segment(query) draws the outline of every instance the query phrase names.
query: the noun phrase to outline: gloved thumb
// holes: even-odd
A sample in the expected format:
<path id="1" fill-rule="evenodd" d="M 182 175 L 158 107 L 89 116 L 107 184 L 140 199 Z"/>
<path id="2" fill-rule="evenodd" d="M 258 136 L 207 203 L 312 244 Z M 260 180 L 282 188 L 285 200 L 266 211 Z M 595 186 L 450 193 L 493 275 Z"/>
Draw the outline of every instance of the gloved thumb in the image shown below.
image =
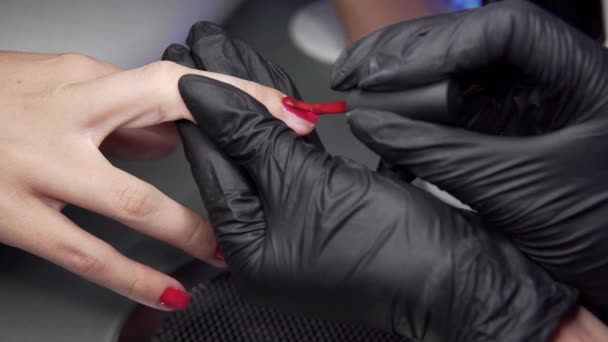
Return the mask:
<path id="1" fill-rule="evenodd" d="M 426 122 L 413 120 L 394 113 L 363 109 L 351 111 L 347 116 L 350 127 L 357 138 L 387 161 L 406 169 L 415 175 L 428 181 L 447 191 L 476 210 L 487 213 L 497 207 L 495 202 L 500 200 L 502 191 L 513 186 L 513 179 L 518 179 L 518 174 L 527 174 L 522 179 L 533 181 L 529 174 L 534 165 L 529 153 L 525 153 L 528 145 L 524 139 L 484 135 L 458 128 L 433 124 Z"/>
<path id="2" fill-rule="evenodd" d="M 325 152 L 296 135 L 287 125 L 272 116 L 264 105 L 251 96 L 237 88 L 225 83 L 199 76 L 189 75 L 180 78 L 179 87 L 182 98 L 198 124 L 201 130 L 224 153 L 250 176 L 261 197 L 269 201 L 281 201 L 281 191 L 303 187 L 311 181 L 318 178 L 323 172 L 325 163 L 329 157 Z M 283 185 L 292 184 L 291 188 Z"/>

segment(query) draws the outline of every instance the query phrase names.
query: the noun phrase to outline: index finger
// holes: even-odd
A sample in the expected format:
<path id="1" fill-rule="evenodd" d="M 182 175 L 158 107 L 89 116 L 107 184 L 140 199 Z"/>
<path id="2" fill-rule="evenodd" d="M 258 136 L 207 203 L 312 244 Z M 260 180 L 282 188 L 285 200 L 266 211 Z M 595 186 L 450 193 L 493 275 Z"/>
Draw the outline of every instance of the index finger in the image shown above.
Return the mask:
<path id="1" fill-rule="evenodd" d="M 78 126 L 92 129 L 94 142 L 98 146 L 108 134 L 120 127 L 131 128 L 146 127 L 181 119 L 194 120 L 179 94 L 178 81 L 183 75 L 190 74 L 202 75 L 237 87 L 263 103 L 273 115 L 280 118 L 285 115 L 280 101 L 285 95 L 278 91 L 252 82 L 225 75 L 187 68 L 172 62 L 160 61 L 140 68 L 112 74 L 102 78 L 86 82 L 71 84 L 59 90 L 55 101 L 70 103 L 67 115 L 75 117 L 70 122 Z"/>

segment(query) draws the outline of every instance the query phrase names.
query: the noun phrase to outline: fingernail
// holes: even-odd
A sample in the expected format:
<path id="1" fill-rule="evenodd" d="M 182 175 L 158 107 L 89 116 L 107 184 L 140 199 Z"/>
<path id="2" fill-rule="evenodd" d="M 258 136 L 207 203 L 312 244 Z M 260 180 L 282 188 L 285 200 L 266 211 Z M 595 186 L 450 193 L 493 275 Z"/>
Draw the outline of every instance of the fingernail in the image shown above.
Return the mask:
<path id="1" fill-rule="evenodd" d="M 285 115 L 285 124 L 294 131 L 297 135 L 302 136 L 308 135 L 309 133 L 313 131 L 315 127 L 318 120 L 318 115 L 311 113 L 299 110 L 298 109 L 285 104 L 287 102 L 283 101 L 283 107 Z"/>
<path id="2" fill-rule="evenodd" d="M 291 97 L 283 97 L 282 102 L 283 106 L 286 112 L 299 118 L 311 124 L 315 124 L 319 121 L 319 116 L 311 111 L 312 106 L 306 103 L 297 100 Z"/>
<path id="3" fill-rule="evenodd" d="M 347 112 L 347 107 L 346 103 L 342 101 L 336 102 L 315 104 L 311 104 L 303 102 L 291 97 L 284 97 L 282 100 L 283 107 L 286 114 L 286 119 L 285 123 L 299 135 L 306 135 L 312 131 L 319 119 L 319 115 L 336 114 L 341 114 Z"/>
<path id="4" fill-rule="evenodd" d="M 218 245 L 216 248 L 215 255 L 215 259 L 216 259 L 223 262 L 225 261 L 224 255 L 222 250 L 220 246 Z"/>
<path id="5" fill-rule="evenodd" d="M 294 118 L 309 126 L 314 128 L 319 119 L 319 115 L 338 114 L 342 114 L 348 111 L 345 101 L 332 102 L 328 103 L 310 104 L 303 102 L 291 97 L 284 97 L 282 100 L 283 107 L 288 117 Z"/>
<path id="6" fill-rule="evenodd" d="M 183 291 L 178 289 L 169 287 L 163 293 L 160 298 L 160 303 L 165 306 L 171 309 L 176 310 L 182 310 L 187 308 L 190 302 L 190 295 Z"/>

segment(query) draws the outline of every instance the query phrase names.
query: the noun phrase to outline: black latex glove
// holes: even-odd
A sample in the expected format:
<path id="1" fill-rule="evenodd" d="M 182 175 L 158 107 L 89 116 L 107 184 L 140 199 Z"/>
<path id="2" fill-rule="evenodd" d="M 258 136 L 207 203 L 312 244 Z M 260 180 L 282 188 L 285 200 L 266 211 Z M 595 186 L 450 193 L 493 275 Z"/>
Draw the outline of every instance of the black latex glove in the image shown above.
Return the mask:
<path id="1" fill-rule="evenodd" d="M 279 66 L 263 58 L 247 44 L 237 39 L 232 38 L 218 25 L 208 22 L 198 22 L 191 27 L 186 42 L 190 49 L 178 44 L 172 44 L 163 52 L 162 60 L 169 60 L 190 68 L 225 74 L 258 83 L 276 89 L 293 98 L 301 99 L 300 94 L 287 73 Z M 313 131 L 304 139 L 322 147 L 322 143 L 317 133 Z M 183 126 L 192 124 L 186 121 L 182 121 L 177 124 L 179 131 L 183 130 Z"/>
<path id="2" fill-rule="evenodd" d="M 183 126 L 184 147 L 211 221 L 230 268 L 242 292 L 254 300 L 293 311 L 380 328 L 419 341 L 546 341 L 563 315 L 575 305 L 576 295 L 572 289 L 555 282 L 542 270 L 530 262 L 505 238 L 481 227 L 477 217 L 466 214 L 444 204 L 427 193 L 377 174 L 356 163 L 330 156 L 315 145 L 308 143 L 271 115 L 261 103 L 232 86 L 191 74 L 182 78 L 179 85 L 183 99 L 200 126 Z"/>
<path id="3" fill-rule="evenodd" d="M 560 279 L 578 287 L 587 302 L 599 308 L 604 317 L 608 309 L 608 160 L 608 59 L 604 48 L 581 33 L 531 4 L 517 1 L 506 1 L 479 9 L 402 23 L 372 34 L 344 53 L 335 66 L 332 86 L 343 91 L 356 87 L 368 89 L 396 89 L 453 77 L 474 86 L 465 98 L 466 105 L 461 123 L 467 130 L 411 120 L 395 114 L 371 110 L 356 110 L 349 114 L 350 127 L 358 138 L 388 161 L 402 167 L 446 190 L 478 211 L 491 226 L 502 229 L 531 258 Z"/>

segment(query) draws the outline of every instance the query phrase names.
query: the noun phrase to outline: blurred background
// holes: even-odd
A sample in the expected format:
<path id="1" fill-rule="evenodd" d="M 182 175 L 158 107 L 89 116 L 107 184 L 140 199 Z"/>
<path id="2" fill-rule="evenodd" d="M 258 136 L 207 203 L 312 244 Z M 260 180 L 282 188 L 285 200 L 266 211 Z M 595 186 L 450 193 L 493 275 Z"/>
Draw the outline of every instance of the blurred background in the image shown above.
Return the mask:
<path id="1" fill-rule="evenodd" d="M 293 78 L 305 100 L 312 102 L 323 102 L 341 99 L 341 95 L 331 91 L 328 86 L 332 63 L 344 48 L 367 33 L 392 23 L 430 14 L 477 7 L 482 0 L 346 0 L 320 1 L 298 0 L 171 0 L 1 0 L 0 5 L 0 49 L 41 52 L 78 52 L 108 61 L 124 68 L 136 67 L 159 59 L 165 47 L 172 43 L 183 43 L 191 24 L 201 20 L 222 23 L 229 32 L 249 43 L 262 55 L 283 67 Z M 128 341 L 143 340 L 161 323 L 162 317 L 100 287 L 82 280 L 45 261 L 0 244 L 0 341 Z M 168 273 L 177 273 L 181 279 L 192 285 L 213 271 L 173 248 L 135 233 L 115 222 L 75 207 L 66 207 L 65 212 L 74 221 L 94 234 L 108 241 L 124 254 Z M 153 184 L 173 198 L 198 212 L 203 213 L 203 207 L 180 147 L 170 158 L 157 162 L 138 162 L 112 161 L 116 165 Z M 377 157 L 355 140 L 340 116 L 321 117 L 317 130 L 329 152 L 357 160 L 372 168 L 377 164 Z M 574 23 L 578 23 L 597 39 L 604 39 L 604 25 L 600 0 L 574 6 L 565 1 L 545 1 L 545 6 L 554 6 Z"/>

